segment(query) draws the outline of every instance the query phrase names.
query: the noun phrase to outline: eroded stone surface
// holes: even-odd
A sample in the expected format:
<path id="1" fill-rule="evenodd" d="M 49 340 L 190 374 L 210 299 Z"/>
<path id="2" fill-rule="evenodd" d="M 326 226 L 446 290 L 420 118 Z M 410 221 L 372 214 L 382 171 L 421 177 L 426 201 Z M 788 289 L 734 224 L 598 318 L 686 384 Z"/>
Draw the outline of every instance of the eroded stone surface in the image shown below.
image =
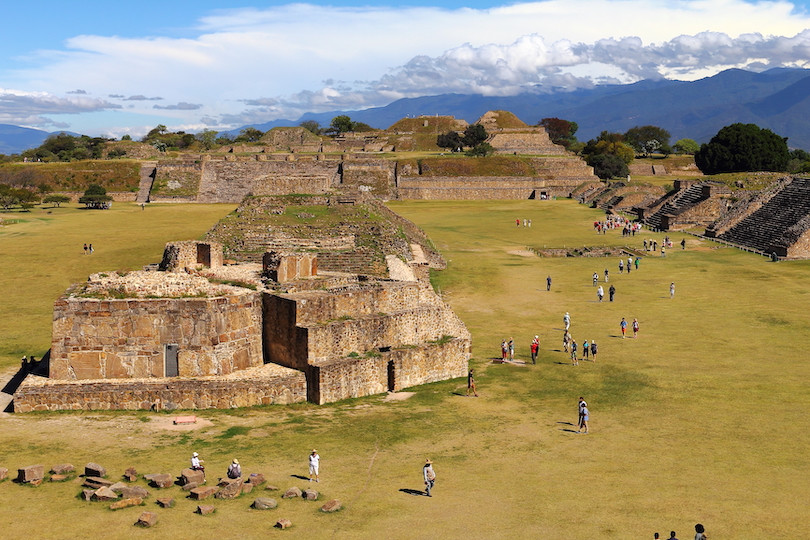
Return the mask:
<path id="1" fill-rule="evenodd" d="M 253 501 L 251 507 L 255 509 L 263 510 L 272 509 L 276 508 L 278 505 L 275 499 L 271 498 L 263 497 L 259 497 Z"/>

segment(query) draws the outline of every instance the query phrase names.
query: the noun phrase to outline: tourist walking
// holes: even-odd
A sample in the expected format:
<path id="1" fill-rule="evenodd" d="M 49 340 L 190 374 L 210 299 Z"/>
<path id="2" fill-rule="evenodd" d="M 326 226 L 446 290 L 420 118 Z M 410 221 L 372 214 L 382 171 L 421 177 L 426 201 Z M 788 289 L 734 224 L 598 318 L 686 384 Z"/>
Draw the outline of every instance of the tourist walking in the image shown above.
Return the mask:
<path id="1" fill-rule="evenodd" d="M 649 251 L 648 250 L 647 240 L 645 239 L 643 242 L 643 247 L 645 251 Z"/>
<path id="2" fill-rule="evenodd" d="M 670 285 L 669 291 L 670 293 L 670 298 L 674 298 L 675 292 L 675 285 L 673 281 Z"/>
<path id="3" fill-rule="evenodd" d="M 506 340 L 502 340 L 501 347 L 502 357 L 502 361 L 506 361 L 508 353 L 508 348 Z"/>
<path id="4" fill-rule="evenodd" d="M 320 456 L 314 448 L 309 456 L 309 481 L 312 482 L 314 475 L 315 482 L 319 482 L 319 466 Z"/>
<path id="5" fill-rule="evenodd" d="M 586 403 L 583 403 L 581 410 L 581 423 L 580 431 L 585 434 L 588 434 L 589 430 L 589 410 Z"/>
<path id="6" fill-rule="evenodd" d="M 620 325 L 622 337 L 624 339 L 626 334 L 627 322 L 625 318 L 622 318 Z"/>
<path id="7" fill-rule="evenodd" d="M 605 283 L 609 282 L 609 270 L 606 268 L 604 271 L 604 279 Z"/>
<path id="8" fill-rule="evenodd" d="M 680 244 L 683 251 L 685 248 L 686 242 L 685 238 L 681 240 Z"/>
<path id="9" fill-rule="evenodd" d="M 696 533 L 694 539 L 695 540 L 707 540 L 707 537 L 705 533 L 705 529 L 703 525 L 699 523 L 695 525 L 695 529 Z"/>
<path id="10" fill-rule="evenodd" d="M 578 433 L 582 428 L 583 409 L 587 407 L 587 404 L 583 397 L 580 397 L 578 404 L 578 419 L 577 423 Z"/>
<path id="11" fill-rule="evenodd" d="M 231 465 L 229 466 L 226 474 L 228 478 L 232 479 L 236 479 L 242 477 L 242 471 L 238 459 L 234 458 Z"/>
<path id="12" fill-rule="evenodd" d="M 546 279 L 547 292 L 548 291 L 550 291 L 552 283 L 552 279 L 550 275 L 548 275 Z"/>
<path id="13" fill-rule="evenodd" d="M 468 374 L 468 383 L 466 396 L 469 397 L 471 390 L 475 396 L 473 397 L 478 397 L 474 378 L 474 371 L 471 367 Z"/>
<path id="14" fill-rule="evenodd" d="M 637 256 L 634 260 L 635 269 L 638 270 L 640 262 L 640 258 L 638 257 Z"/>
<path id="15" fill-rule="evenodd" d="M 83 247 L 85 256 L 87 253 L 88 255 L 88 247 L 87 243 L 84 243 Z"/>
<path id="16" fill-rule="evenodd" d="M 591 342 L 591 357 L 593 363 L 594 361 L 595 363 L 598 350 L 597 344 L 594 339 Z"/>
<path id="17" fill-rule="evenodd" d="M 623 273 L 624 266 L 623 259 L 620 259 L 618 266 L 620 275 L 622 273 Z"/>
<path id="18" fill-rule="evenodd" d="M 575 340 L 571 338 L 571 351 L 570 353 L 572 361 L 572 365 L 576 366 L 578 365 L 577 350 L 577 344 Z"/>
<path id="19" fill-rule="evenodd" d="M 616 290 L 613 284 L 612 283 L 609 289 L 609 301 L 612 302 L 613 302 Z"/>
<path id="20" fill-rule="evenodd" d="M 536 360 L 539 350 L 539 336 L 535 335 L 530 347 L 531 354 L 532 364 L 536 364 Z"/>
<path id="21" fill-rule="evenodd" d="M 587 339 L 585 339 L 582 346 L 582 354 L 583 360 L 588 360 L 590 347 L 589 342 Z"/>
<path id="22" fill-rule="evenodd" d="M 566 312 L 563 318 L 564 326 L 565 330 L 568 330 L 570 327 L 570 314 L 567 312 Z"/>
<path id="23" fill-rule="evenodd" d="M 432 466 L 433 462 L 428 458 L 425 463 L 423 467 L 423 475 L 425 486 L 425 495 L 432 498 L 431 491 L 434 486 L 436 478 L 435 472 Z"/>
<path id="24" fill-rule="evenodd" d="M 675 531 L 671 531 L 669 540 L 678 540 L 676 536 L 676 532 Z"/>
<path id="25" fill-rule="evenodd" d="M 510 338 L 509 342 L 508 343 L 509 354 L 510 360 L 514 361 L 514 343 L 513 338 Z"/>
<path id="26" fill-rule="evenodd" d="M 634 318 L 632 325 L 633 335 L 634 338 L 637 338 L 637 336 L 639 329 L 639 323 L 637 319 L 638 318 Z"/>
<path id="27" fill-rule="evenodd" d="M 567 330 L 564 332 L 563 341 L 563 347 L 565 353 L 569 352 L 569 345 L 571 338 L 570 334 Z"/>
<path id="28" fill-rule="evenodd" d="M 596 286 L 598 282 L 598 275 L 595 271 L 592 276 L 593 286 Z"/>
<path id="29" fill-rule="evenodd" d="M 602 286 L 600 285 L 597 290 L 597 294 L 598 302 L 602 302 L 604 295 L 604 291 Z"/>
<path id="30" fill-rule="evenodd" d="M 665 246 L 662 245 L 660 252 L 661 253 L 661 257 L 666 257 L 666 251 Z"/>
<path id="31" fill-rule="evenodd" d="M 88 248 L 89 254 L 92 254 L 94 251 L 93 245 L 92 244 L 88 244 Z"/>

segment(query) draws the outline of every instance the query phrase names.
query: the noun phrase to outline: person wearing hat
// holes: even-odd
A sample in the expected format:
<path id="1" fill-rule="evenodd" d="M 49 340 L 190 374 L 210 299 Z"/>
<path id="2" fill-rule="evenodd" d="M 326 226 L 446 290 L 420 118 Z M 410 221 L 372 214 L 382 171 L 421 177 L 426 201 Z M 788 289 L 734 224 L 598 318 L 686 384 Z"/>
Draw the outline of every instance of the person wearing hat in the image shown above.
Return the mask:
<path id="1" fill-rule="evenodd" d="M 191 461 L 191 470 L 198 470 L 204 472 L 205 470 L 203 465 L 204 461 L 199 458 L 199 454 L 193 451 Z"/>
<path id="2" fill-rule="evenodd" d="M 319 482 L 319 465 L 320 457 L 315 449 L 313 449 L 309 457 L 309 481 L 312 482 L 314 474 L 315 482 Z"/>
<path id="3" fill-rule="evenodd" d="M 531 353 L 532 364 L 536 364 L 536 359 L 538 354 L 539 348 L 539 336 L 535 335 L 533 340 L 532 340 L 530 349 Z"/>
<path id="4" fill-rule="evenodd" d="M 228 468 L 227 473 L 227 477 L 231 479 L 236 479 L 242 477 L 242 471 L 238 459 L 234 458 L 231 465 Z"/>
<path id="5" fill-rule="evenodd" d="M 475 384 L 474 375 L 474 371 L 471 367 L 468 374 L 468 386 L 466 396 L 469 397 L 471 390 L 476 398 L 478 397 Z"/>
<path id="6" fill-rule="evenodd" d="M 436 475 L 433 469 L 432 464 L 433 462 L 428 458 L 425 463 L 423 467 L 423 475 L 426 488 L 425 491 L 426 496 L 431 497 L 431 490 L 435 483 Z"/>

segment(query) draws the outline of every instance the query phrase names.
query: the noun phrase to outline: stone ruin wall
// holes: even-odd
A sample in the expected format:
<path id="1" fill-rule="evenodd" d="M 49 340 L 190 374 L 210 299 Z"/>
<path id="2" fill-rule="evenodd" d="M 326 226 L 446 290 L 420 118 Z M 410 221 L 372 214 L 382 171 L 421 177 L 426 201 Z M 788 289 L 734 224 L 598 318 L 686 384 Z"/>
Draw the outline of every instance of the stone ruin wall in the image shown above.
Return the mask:
<path id="1" fill-rule="evenodd" d="M 342 186 L 368 192 L 377 198 L 388 199 L 392 197 L 396 182 L 396 163 L 389 160 L 365 160 L 347 159 L 342 166 Z"/>
<path id="2" fill-rule="evenodd" d="M 180 376 L 222 375 L 262 364 L 261 298 L 259 293 L 249 292 L 241 295 L 212 298 L 109 299 L 102 300 L 62 296 L 55 304 L 50 369 L 50 377 L 54 379 L 96 379 L 164 377 L 165 344 L 179 344 L 178 367 Z"/>
<path id="3" fill-rule="evenodd" d="M 165 246 L 163 257 L 159 266 L 160 270 L 172 272 L 177 272 L 204 266 L 213 270 L 219 268 L 223 265 L 223 248 L 221 243 L 213 242 L 182 241 L 169 243 Z"/>
<path id="4" fill-rule="evenodd" d="M 278 366 L 262 366 L 225 377 L 209 378 L 190 378 L 117 380 L 63 381 L 41 378 L 28 378 L 14 395 L 14 412 L 70 410 L 130 410 L 221 409 L 276 404 L 287 404 L 305 401 L 307 396 L 305 375 L 301 372 L 282 368 Z"/>

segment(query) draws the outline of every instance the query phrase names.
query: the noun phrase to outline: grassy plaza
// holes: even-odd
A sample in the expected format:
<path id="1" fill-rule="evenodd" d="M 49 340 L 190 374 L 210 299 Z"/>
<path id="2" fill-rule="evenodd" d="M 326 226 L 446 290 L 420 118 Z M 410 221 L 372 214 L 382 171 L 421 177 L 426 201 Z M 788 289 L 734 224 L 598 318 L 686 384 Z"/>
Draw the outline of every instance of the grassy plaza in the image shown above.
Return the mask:
<path id="1" fill-rule="evenodd" d="M 394 402 L 378 396 L 319 406 L 309 404 L 198 412 L 202 422 L 192 430 L 171 428 L 171 413 L 125 412 L 42 413 L 0 416 L 0 465 L 9 469 L 36 464 L 101 462 L 115 479 L 130 465 L 142 473 L 179 473 L 195 450 L 206 460 L 209 478 L 220 477 L 235 456 L 246 473 L 261 472 L 278 488 L 306 487 L 306 456 L 313 447 L 321 453 L 321 502 L 280 500 L 275 511 L 250 510 L 253 494 L 234 500 L 216 501 L 217 513 L 206 517 L 190 515 L 196 505 L 177 487 L 153 493 L 144 506 L 117 511 L 75 498 L 81 490 L 76 480 L 32 487 L 0 482 L 0 528 L 8 538 L 83 538 L 104 532 L 105 537 L 252 538 L 287 533 L 271 529 L 277 518 L 291 519 L 294 533 L 314 538 L 652 538 L 653 531 L 690 539 L 695 523 L 703 523 L 711 540 L 798 536 L 806 527 L 810 466 L 805 454 L 810 442 L 803 415 L 810 401 L 810 368 L 802 356 L 810 333 L 808 273 L 810 261 L 771 263 L 765 258 L 676 232 L 666 257 L 646 253 L 637 272 L 618 274 L 618 257 L 537 257 L 534 249 L 621 245 L 640 251 L 643 239 L 662 241 L 665 235 L 646 231 L 624 239 L 617 229 L 598 236 L 591 225 L 605 214 L 569 201 L 415 201 L 390 203 L 392 209 L 423 227 L 448 262 L 448 269 L 433 273 L 434 285 L 471 330 L 479 398 L 464 398 L 466 382 L 459 379 L 414 388 L 411 398 Z M 109 212 L 61 208 L 0 215 L 11 223 L 1 228 L 0 372 L 10 376 L 23 354 L 40 356 L 49 348 L 52 303 L 68 286 L 93 272 L 132 269 L 158 261 L 166 241 L 198 238 L 234 205 L 139 205 L 117 202 Z M 575 368 L 561 348 L 563 313 L 571 313 L 571 333 L 577 342 L 597 340 L 598 362 L 581 361 Z M 493 364 L 503 339 L 515 338 L 517 359 L 526 361 L 532 336 L 540 335 L 538 365 Z M 438 476 L 432 499 L 410 493 L 422 489 L 421 464 L 431 457 Z M 591 412 L 591 434 L 576 434 L 577 397 L 585 396 Z M 616 286 L 616 301 L 598 303 L 592 273 Z M 131 526 L 144 509 L 159 512 L 159 524 L 151 531 Z M 640 320 L 639 338 L 620 339 L 620 318 Z M 346 508 L 331 516 L 317 511 L 323 500 L 339 498 Z M 153 503 L 156 496 L 175 496 L 177 507 L 163 510 Z M 94 243 L 95 254 L 83 254 L 84 242 Z M 532 227 L 515 226 L 515 220 L 531 219 Z M 262 491 L 257 496 L 279 497 L 280 493 Z M 675 298 L 669 296 L 670 282 L 677 284 Z"/>

